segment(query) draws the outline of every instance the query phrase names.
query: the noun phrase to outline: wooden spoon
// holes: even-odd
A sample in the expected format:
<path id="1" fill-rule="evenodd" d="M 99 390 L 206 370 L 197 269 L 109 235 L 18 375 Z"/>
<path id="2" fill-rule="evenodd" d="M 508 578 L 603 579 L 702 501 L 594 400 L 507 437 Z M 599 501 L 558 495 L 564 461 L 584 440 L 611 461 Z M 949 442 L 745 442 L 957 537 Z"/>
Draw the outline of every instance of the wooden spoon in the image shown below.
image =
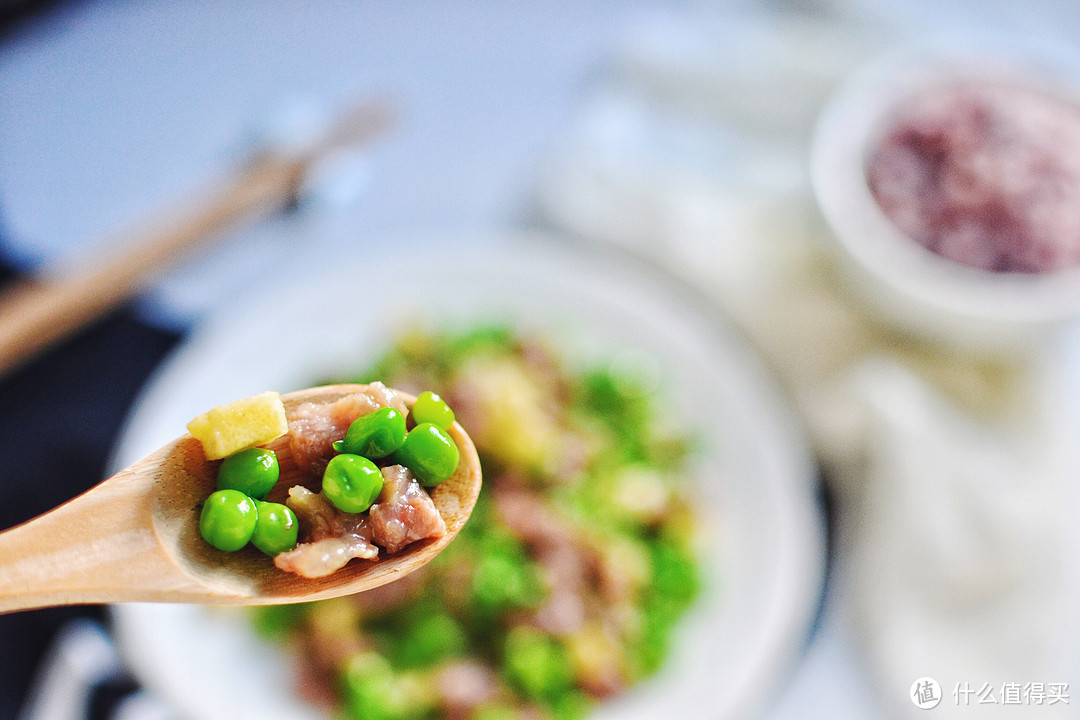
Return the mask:
<path id="1" fill-rule="evenodd" d="M 329 576 L 312 580 L 278 570 L 270 559 L 251 546 L 234 553 L 219 552 L 202 539 L 198 529 L 199 505 L 215 488 L 217 462 L 206 461 L 200 442 L 186 434 L 70 501 L 29 522 L 0 533 L 0 613 L 53 605 L 136 601 L 239 605 L 254 605 L 302 602 L 362 592 L 405 576 L 433 559 L 456 535 L 470 515 L 481 487 L 481 469 L 475 448 L 468 434 L 456 422 L 449 431 L 462 457 L 454 475 L 431 490 L 432 499 L 448 526 L 444 537 L 415 542 L 395 555 L 381 555 L 377 561 L 355 560 Z M 307 389 L 281 396 L 287 412 L 302 402 L 327 403 L 364 389 L 364 385 L 334 385 Z M 310 483 L 308 475 L 298 470 L 283 436 L 269 445 L 278 455 L 281 471 L 276 493 L 292 485 Z M 416 398 L 399 393 L 410 407 Z"/>

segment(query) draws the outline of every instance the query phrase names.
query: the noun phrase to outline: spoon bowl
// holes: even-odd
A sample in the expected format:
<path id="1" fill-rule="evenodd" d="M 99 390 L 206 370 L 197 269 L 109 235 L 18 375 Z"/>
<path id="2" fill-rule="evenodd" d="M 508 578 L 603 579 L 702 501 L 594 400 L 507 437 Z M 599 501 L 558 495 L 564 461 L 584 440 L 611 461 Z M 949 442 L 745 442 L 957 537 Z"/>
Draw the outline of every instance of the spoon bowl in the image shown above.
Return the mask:
<path id="1" fill-rule="evenodd" d="M 206 460 L 200 443 L 189 435 L 182 436 L 67 503 L 35 519 L 0 534 L 0 613 L 53 605 L 134 601 L 153 602 L 180 602 L 223 605 L 255 605 L 304 602 L 366 591 L 405 576 L 430 561 L 454 538 L 471 513 L 481 486 L 481 468 L 473 442 L 456 422 L 448 432 L 459 448 L 461 461 L 451 478 L 428 490 L 448 529 L 445 536 L 414 542 L 399 552 L 373 561 L 355 561 L 323 578 L 305 578 L 277 569 L 270 558 L 251 546 L 230 554 L 217 551 L 202 539 L 198 528 L 200 503 L 215 489 L 217 464 Z M 280 502 L 293 484 L 311 485 L 311 478 L 296 467 L 285 436 L 267 445 L 278 454 L 282 475 L 268 499 Z M 319 386 L 281 396 L 287 412 L 304 402 L 327 403 L 364 389 L 364 385 Z M 399 393 L 410 408 L 416 398 Z"/>

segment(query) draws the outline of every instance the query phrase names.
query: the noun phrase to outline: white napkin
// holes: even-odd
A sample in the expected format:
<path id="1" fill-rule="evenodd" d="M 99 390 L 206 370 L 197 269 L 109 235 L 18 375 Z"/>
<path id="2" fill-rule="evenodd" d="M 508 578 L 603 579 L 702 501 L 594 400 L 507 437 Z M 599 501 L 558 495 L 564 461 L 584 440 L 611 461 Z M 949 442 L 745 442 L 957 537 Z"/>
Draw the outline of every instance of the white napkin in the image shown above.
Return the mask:
<path id="1" fill-rule="evenodd" d="M 850 33 L 832 21 L 757 18 L 748 27 L 730 23 L 722 31 L 702 21 L 652 27 L 635 38 L 607 82 L 596 90 L 543 179 L 541 202 L 548 218 L 566 230 L 628 248 L 675 271 L 704 290 L 747 331 L 795 398 L 840 504 L 840 547 L 836 582 L 830 592 L 858 641 L 863 673 L 890 717 L 923 717 L 911 694 L 920 677 L 937 680 L 940 717 L 981 712 L 992 698 L 1006 716 L 1069 715 L 1068 683 L 1077 692 L 1075 650 L 1080 624 L 1076 526 L 1078 464 L 1073 454 L 1072 416 L 1063 396 L 1061 357 L 1002 358 L 921 343 L 867 317 L 838 285 L 805 177 L 806 143 L 817 111 L 835 80 L 875 49 L 879 35 Z M 753 74 L 755 46 L 762 71 Z"/>
<path id="2" fill-rule="evenodd" d="M 1076 465 L 1064 430 L 1061 404 L 1034 387 L 1004 413 L 993 417 L 963 409 L 897 358 L 883 354 L 860 360 L 835 393 L 824 393 L 817 412 L 827 413 L 831 402 L 849 405 L 844 412 L 861 426 L 858 454 L 839 464 L 847 482 L 844 507 L 851 542 L 844 550 L 850 572 L 845 589 L 853 621 L 865 639 L 870 666 L 879 684 L 898 700 L 897 686 L 924 676 L 937 680 L 946 696 L 936 712 L 951 717 L 984 710 L 990 696 L 1000 703 L 1015 699 L 1016 711 L 1030 718 L 1040 711 L 1059 718 L 1063 707 L 1032 703 L 1031 687 L 1071 682 L 1076 639 L 1074 497 Z M 916 717 L 922 710 L 900 701 L 897 707 Z"/>

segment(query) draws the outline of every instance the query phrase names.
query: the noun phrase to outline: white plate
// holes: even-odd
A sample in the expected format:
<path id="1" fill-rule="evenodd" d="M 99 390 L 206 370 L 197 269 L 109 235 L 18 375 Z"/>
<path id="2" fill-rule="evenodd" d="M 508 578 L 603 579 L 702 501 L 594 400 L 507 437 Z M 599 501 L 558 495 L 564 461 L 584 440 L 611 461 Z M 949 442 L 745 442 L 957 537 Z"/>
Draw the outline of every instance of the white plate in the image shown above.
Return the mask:
<path id="1" fill-rule="evenodd" d="M 541 330 L 576 359 L 626 357 L 654 366 L 664 394 L 704 441 L 699 484 L 716 538 L 707 566 L 704 596 L 683 624 L 670 661 L 656 678 L 597 711 L 597 718 L 737 718 L 762 708 L 776 693 L 801 654 L 821 597 L 824 573 L 824 521 L 816 499 L 815 471 L 807 444 L 787 404 L 757 358 L 699 297 L 673 280 L 626 257 L 597 248 L 572 248 L 544 236 L 489 236 L 474 244 L 455 237 L 424 247 L 443 247 L 446 251 L 344 264 L 305 284 L 290 282 L 256 291 L 212 317 L 166 362 L 136 403 L 116 455 L 116 465 L 128 464 L 182 432 L 187 420 L 214 405 L 267 389 L 286 391 L 360 367 L 390 344 L 393 327 L 422 318 L 435 326 L 493 321 Z M 193 720 L 287 720 L 320 717 L 291 695 L 288 667 L 279 653 L 251 635 L 234 613 L 190 606 L 133 604 L 114 608 L 115 629 L 122 649 L 141 680 Z"/>

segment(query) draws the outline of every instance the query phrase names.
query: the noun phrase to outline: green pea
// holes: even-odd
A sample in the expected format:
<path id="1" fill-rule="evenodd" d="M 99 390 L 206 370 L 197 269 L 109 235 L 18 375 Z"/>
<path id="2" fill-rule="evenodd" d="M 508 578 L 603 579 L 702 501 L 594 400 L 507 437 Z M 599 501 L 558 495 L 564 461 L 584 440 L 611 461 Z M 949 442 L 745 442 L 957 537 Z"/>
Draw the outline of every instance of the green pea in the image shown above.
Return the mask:
<path id="1" fill-rule="evenodd" d="M 473 607 L 487 617 L 507 610 L 538 605 L 544 598 L 545 590 L 535 562 L 528 558 L 504 553 L 479 550 L 470 587 Z"/>
<path id="2" fill-rule="evenodd" d="M 401 708 L 391 695 L 396 679 L 394 671 L 387 660 L 374 652 L 362 652 L 352 657 L 344 667 L 341 680 L 343 699 L 347 717 L 359 720 L 398 720 Z"/>
<path id="3" fill-rule="evenodd" d="M 572 687 L 573 677 L 571 667 L 565 648 L 551 637 L 536 629 L 519 625 L 508 632 L 504 646 L 504 671 L 511 683 L 531 699 L 551 698 Z"/>
<path id="4" fill-rule="evenodd" d="M 242 492 L 234 489 L 226 489 L 213 492 L 205 501 L 201 512 L 199 526 L 202 537 L 215 548 L 229 552 L 239 550 L 251 540 L 257 521 L 257 509 L 254 501 Z"/>
<path id="5" fill-rule="evenodd" d="M 400 447 L 406 435 L 406 418 L 394 408 L 384 407 L 359 417 L 351 424 L 344 438 L 333 443 L 334 449 L 342 453 L 354 454 L 369 458 L 381 458 L 389 455 Z"/>
<path id="6" fill-rule="evenodd" d="M 455 413 L 439 395 L 429 391 L 425 391 L 418 396 L 411 410 L 415 424 L 431 423 L 447 431 L 455 420 Z"/>
<path id="7" fill-rule="evenodd" d="M 256 501 L 257 515 L 257 520 L 251 542 L 265 554 L 272 557 L 280 553 L 293 549 L 297 545 L 299 525 L 297 517 L 290 508 L 282 504 Z"/>
<path id="8" fill-rule="evenodd" d="M 553 720 L 581 720 L 589 715 L 593 702 L 588 695 L 575 688 L 571 688 L 552 699 L 549 703 L 549 708 Z"/>
<path id="9" fill-rule="evenodd" d="M 297 632 L 304 619 L 305 607 L 300 604 L 287 604 L 283 605 L 273 605 L 257 606 L 250 608 L 250 617 L 253 628 L 260 637 L 284 644 L 291 636 L 293 632 Z"/>
<path id="10" fill-rule="evenodd" d="M 678 616 L 690 606 L 700 590 L 701 580 L 695 559 L 691 553 L 667 542 L 661 542 L 651 545 L 652 585 L 654 594 L 672 608 L 673 615 Z"/>
<path id="11" fill-rule="evenodd" d="M 277 457 L 272 450 L 261 448 L 249 448 L 230 455 L 223 460 L 219 468 L 217 478 L 217 489 L 235 489 L 255 499 L 262 499 L 268 494 L 278 480 L 280 471 Z"/>
<path id="12" fill-rule="evenodd" d="M 378 498 L 383 486 L 383 477 L 378 467 L 369 459 L 353 454 L 340 454 L 333 457 L 328 464 L 323 476 L 322 491 L 326 498 L 341 511 L 348 513 L 359 513 L 367 510 Z"/>
<path id="13" fill-rule="evenodd" d="M 344 715 L 352 720 L 405 720 L 432 716 L 435 696 L 417 673 L 397 672 L 384 657 L 376 653 L 361 651 L 347 661 L 341 674 L 342 700 Z"/>
<path id="14" fill-rule="evenodd" d="M 448 613 L 436 611 L 425 613 L 415 610 L 411 613 L 410 621 L 400 634 L 402 642 L 394 664 L 406 667 L 417 668 L 430 667 L 456 656 L 462 655 L 467 649 L 468 639 L 461 624 Z"/>
<path id="15" fill-rule="evenodd" d="M 456 468 L 460 458 L 459 450 L 447 433 L 436 425 L 429 423 L 421 423 L 408 432 L 402 445 L 395 455 L 395 460 L 409 468 L 424 486 L 434 486 L 450 477 Z"/>

